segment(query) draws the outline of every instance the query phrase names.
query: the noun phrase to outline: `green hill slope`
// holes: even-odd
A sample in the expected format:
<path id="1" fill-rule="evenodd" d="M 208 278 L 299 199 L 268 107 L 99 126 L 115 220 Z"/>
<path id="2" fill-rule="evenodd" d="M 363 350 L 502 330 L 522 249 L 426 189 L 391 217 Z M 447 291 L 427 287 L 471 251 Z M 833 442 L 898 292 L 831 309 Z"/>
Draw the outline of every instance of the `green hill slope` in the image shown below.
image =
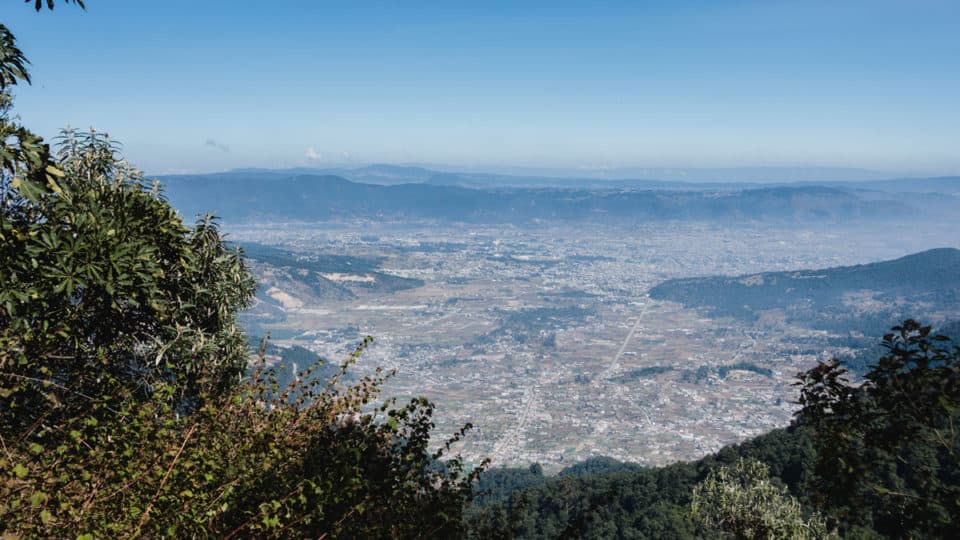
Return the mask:
<path id="1" fill-rule="evenodd" d="M 925 320 L 940 321 L 955 318 L 960 310 L 960 249 L 942 248 L 930 250 L 889 261 L 845 267 L 787 272 L 773 272 L 731 277 L 722 276 L 678 279 L 667 281 L 651 289 L 650 294 L 654 299 L 674 301 L 689 307 L 702 309 L 714 317 L 732 317 L 746 321 L 756 320 L 762 313 L 778 310 L 783 312 L 788 322 L 815 328 L 845 333 L 861 332 L 869 336 L 879 336 L 892 324 L 899 320 L 922 315 Z"/>

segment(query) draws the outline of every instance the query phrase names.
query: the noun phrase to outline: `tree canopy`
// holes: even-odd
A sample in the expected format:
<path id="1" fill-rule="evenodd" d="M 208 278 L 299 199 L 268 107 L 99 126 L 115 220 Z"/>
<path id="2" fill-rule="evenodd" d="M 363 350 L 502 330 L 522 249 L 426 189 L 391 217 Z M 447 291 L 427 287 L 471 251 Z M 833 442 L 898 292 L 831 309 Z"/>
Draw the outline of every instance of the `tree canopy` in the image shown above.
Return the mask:
<path id="1" fill-rule="evenodd" d="M 931 327 L 908 319 L 884 337 L 882 345 L 888 350 L 866 374 L 862 382 L 851 382 L 843 365 L 838 361 L 822 364 L 801 375 L 800 409 L 797 420 L 812 428 L 818 449 L 812 494 L 828 515 L 850 527 L 864 526 L 894 537 L 949 537 L 960 523 L 960 373 L 960 345 L 951 345 L 947 337 L 933 334 Z"/>
<path id="2" fill-rule="evenodd" d="M 249 357 L 245 340 L 234 315 L 251 300 L 255 284 L 237 250 L 228 248 L 222 241 L 214 220 L 208 216 L 189 228 L 140 173 L 116 156 L 116 148 L 105 135 L 93 131 L 83 134 L 64 131 L 54 156 L 57 177 L 42 185 L 27 178 L 13 177 L 0 221 L 0 338 L 4 410 L 17 412 L 4 419 L 21 427 L 41 419 L 72 414 L 86 407 L 87 395 L 149 398 L 163 381 L 169 384 L 178 408 L 185 409 L 204 391 L 222 390 L 237 382 Z"/>
<path id="3" fill-rule="evenodd" d="M 746 460 L 741 458 L 736 464 L 711 470 L 706 479 L 694 488 L 691 504 L 691 513 L 703 532 L 721 533 L 733 538 L 752 539 L 768 539 L 789 538 L 799 540 L 831 538 L 835 536 L 828 531 L 824 522 L 818 515 L 807 517 L 800 503 L 783 487 L 772 483 L 767 465 L 755 460 Z"/>

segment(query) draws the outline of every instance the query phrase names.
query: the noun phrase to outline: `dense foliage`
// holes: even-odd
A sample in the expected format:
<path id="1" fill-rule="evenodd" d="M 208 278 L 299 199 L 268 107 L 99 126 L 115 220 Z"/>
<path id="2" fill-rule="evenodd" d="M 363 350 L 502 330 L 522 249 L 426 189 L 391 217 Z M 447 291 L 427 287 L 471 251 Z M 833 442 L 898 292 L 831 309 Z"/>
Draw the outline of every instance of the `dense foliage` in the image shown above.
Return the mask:
<path id="1" fill-rule="evenodd" d="M 420 537 L 457 536 L 461 530 L 460 514 L 474 477 L 465 474 L 458 458 L 443 462 L 444 450 L 428 453 L 432 406 L 420 398 L 398 408 L 392 401 L 376 401 L 382 378 L 375 375 L 350 386 L 313 377 L 309 369 L 287 388 L 277 387 L 273 371 L 260 367 L 250 379 L 220 399 L 210 399 L 189 415 L 179 419 L 165 400 L 123 401 L 107 421 L 94 421 L 87 415 L 70 424 L 69 438 L 53 448 L 37 443 L 10 445 L 4 458 L 4 475 L 0 491 L 0 518 L 5 532 L 27 536 L 78 537 L 88 533 L 98 537 L 194 537 L 198 536 L 245 537 Z"/>
<path id="2" fill-rule="evenodd" d="M 818 539 L 831 537 L 822 518 L 817 515 L 806 517 L 800 503 L 782 487 L 773 483 L 769 477 L 767 466 L 758 461 L 742 459 L 732 466 L 722 466 L 711 471 L 705 480 L 694 488 L 691 504 L 691 512 L 701 531 L 722 534 L 735 538 L 754 539 L 787 538 L 798 540 Z"/>
<path id="3" fill-rule="evenodd" d="M 840 522 L 853 527 L 869 527 L 883 534 L 896 537 L 950 537 L 960 523 L 960 346 L 950 344 L 946 337 L 932 334 L 930 328 L 909 319 L 884 337 L 883 345 L 888 351 L 865 376 L 862 384 L 853 384 L 846 379 L 846 371 L 838 361 L 820 365 L 802 375 L 799 420 L 813 428 L 819 450 L 812 489 L 818 503 Z"/>
<path id="4" fill-rule="evenodd" d="M 142 180 L 140 173 L 118 158 L 107 136 L 94 132 L 79 135 L 68 130 L 62 137 L 56 156 L 57 177 L 42 184 L 13 175 L 0 219 L 0 370 L 0 406 L 6 413 L 0 424 L 5 432 L 16 432 L 18 437 L 57 438 L 56 433 L 37 424 L 55 425 L 80 413 L 88 413 L 92 398 L 105 401 L 153 397 L 161 386 L 169 390 L 172 404 L 179 413 L 197 406 L 200 395 L 221 393 L 237 382 L 248 361 L 247 343 L 235 321 L 236 312 L 248 304 L 255 285 L 237 250 L 226 248 L 212 219 L 207 217 L 193 227 L 184 226 L 178 214 Z"/>
<path id="5" fill-rule="evenodd" d="M 470 509 L 469 516 L 475 531 L 505 531 L 504 538 L 622 538 L 645 539 L 693 538 L 698 534 L 697 525 L 690 512 L 690 505 L 695 487 L 706 479 L 711 471 L 723 465 L 735 465 L 742 457 L 759 461 L 769 466 L 771 477 L 785 485 L 792 495 L 803 500 L 802 490 L 812 466 L 814 451 L 806 429 L 793 428 L 775 431 L 738 445 L 725 448 L 716 454 L 695 462 L 652 468 L 601 458 L 574 465 L 555 477 L 545 477 L 526 469 L 492 469 L 480 477 L 476 502 Z M 709 536 L 710 531 L 698 531 Z"/>

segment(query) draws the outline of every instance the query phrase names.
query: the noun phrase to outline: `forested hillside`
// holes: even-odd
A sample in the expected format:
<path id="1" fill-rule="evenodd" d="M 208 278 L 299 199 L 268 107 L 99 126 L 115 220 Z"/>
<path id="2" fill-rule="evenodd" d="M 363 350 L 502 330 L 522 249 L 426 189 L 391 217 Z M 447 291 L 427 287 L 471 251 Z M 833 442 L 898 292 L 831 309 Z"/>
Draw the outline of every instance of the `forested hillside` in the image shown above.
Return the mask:
<path id="1" fill-rule="evenodd" d="M 765 312 L 780 311 L 789 323 L 841 333 L 860 332 L 875 340 L 895 321 L 922 316 L 928 320 L 950 320 L 958 316 L 960 308 L 960 250 L 942 247 L 893 260 L 855 266 L 785 272 L 773 272 L 733 277 L 711 277 L 678 279 L 667 281 L 652 288 L 650 294 L 653 298 L 677 302 L 689 307 L 698 308 L 715 317 L 731 317 L 753 322 Z"/>
<path id="2" fill-rule="evenodd" d="M 689 508 L 694 487 L 704 480 L 709 471 L 721 465 L 731 465 L 741 458 L 755 459 L 769 465 L 772 476 L 782 482 L 795 497 L 805 498 L 804 486 L 812 472 L 815 455 L 813 444 L 806 429 L 794 427 L 775 431 L 742 444 L 725 448 L 716 454 L 692 463 L 682 463 L 660 468 L 650 468 L 598 458 L 568 467 L 555 477 L 545 477 L 539 469 L 493 469 L 483 475 L 477 487 L 478 497 L 469 515 L 477 527 L 506 528 L 518 538 L 692 538 L 697 535 L 697 527 Z"/>

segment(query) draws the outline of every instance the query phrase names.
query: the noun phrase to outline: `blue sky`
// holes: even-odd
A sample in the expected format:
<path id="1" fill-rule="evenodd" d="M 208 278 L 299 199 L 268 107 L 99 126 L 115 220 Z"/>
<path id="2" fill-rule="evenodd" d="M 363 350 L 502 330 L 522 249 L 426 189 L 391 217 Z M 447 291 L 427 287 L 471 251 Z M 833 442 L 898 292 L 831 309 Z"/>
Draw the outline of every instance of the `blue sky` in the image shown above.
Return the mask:
<path id="1" fill-rule="evenodd" d="M 591 2 L 287 0 L 88 0 L 87 12 L 69 5 L 39 14 L 18 0 L 6 0 L 1 16 L 33 63 L 34 86 L 17 89 L 16 108 L 24 123 L 48 137 L 65 125 L 106 131 L 123 143 L 127 158 L 151 173 L 222 170 L 237 167 L 283 167 L 370 163 L 442 163 L 461 166 L 640 167 L 835 166 L 941 175 L 960 172 L 960 2 L 953 0 L 864 0 Z"/>

